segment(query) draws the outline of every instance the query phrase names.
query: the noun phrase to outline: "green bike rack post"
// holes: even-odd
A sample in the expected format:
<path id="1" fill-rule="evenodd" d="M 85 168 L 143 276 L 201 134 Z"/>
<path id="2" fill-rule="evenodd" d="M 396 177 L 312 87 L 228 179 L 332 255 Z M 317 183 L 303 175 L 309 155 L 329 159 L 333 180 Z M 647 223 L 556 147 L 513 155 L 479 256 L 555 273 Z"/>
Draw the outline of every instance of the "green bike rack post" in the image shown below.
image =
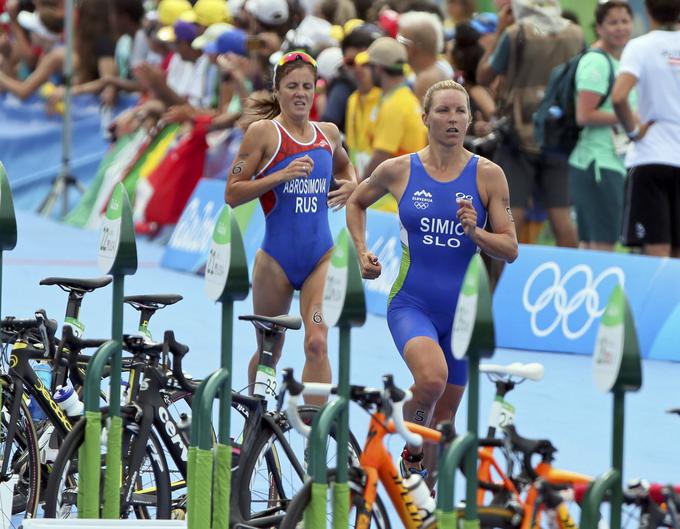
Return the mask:
<path id="1" fill-rule="evenodd" d="M 328 269 L 324 291 L 322 311 L 324 320 L 328 327 L 337 326 L 339 330 L 339 351 L 338 398 L 322 407 L 321 411 L 314 417 L 310 439 L 310 459 L 309 472 L 312 479 L 312 499 L 305 513 L 304 522 L 305 529 L 317 529 L 326 526 L 326 504 L 328 488 L 327 479 L 327 452 L 326 441 L 334 424 L 336 428 L 337 454 L 337 469 L 336 480 L 333 490 L 333 528 L 338 529 L 346 529 L 349 525 L 349 492 L 347 464 L 349 460 L 349 418 L 348 414 L 350 391 L 349 379 L 350 375 L 350 340 L 351 328 L 361 326 L 365 323 L 366 309 L 363 285 L 356 250 L 347 230 L 343 229 L 337 236 Z"/>
<path id="2" fill-rule="evenodd" d="M 479 359 L 492 357 L 495 349 L 495 335 L 492 311 L 492 302 L 488 276 L 486 269 L 480 256 L 476 254 L 472 259 L 467 269 L 459 296 L 453 323 L 452 338 L 452 352 L 457 359 L 468 358 L 468 433 L 449 445 L 439 462 L 437 504 L 436 514 L 440 529 L 457 529 L 456 513 L 454 507 L 454 491 L 455 473 L 461 459 L 465 458 L 466 488 L 466 505 L 463 525 L 464 529 L 479 529 L 479 521 L 477 511 L 477 465 L 479 398 Z"/>
<path id="3" fill-rule="evenodd" d="M 230 431 L 233 346 L 233 302 L 245 299 L 249 291 L 249 278 L 246 255 L 240 230 L 234 212 L 229 206 L 225 205 L 220 212 L 213 232 L 212 243 L 205 271 L 205 292 L 211 299 L 221 304 L 221 371 L 225 380 L 220 391 L 219 424 L 219 438 L 215 453 L 215 484 L 213 501 L 214 511 L 212 523 L 215 529 L 227 529 L 230 515 L 229 510 L 231 471 L 231 448 Z M 202 513 L 209 512 L 203 508 L 192 514 L 190 507 L 188 513 L 190 527 L 202 527 Z M 206 491 L 204 484 L 200 481 L 193 481 L 189 474 L 188 485 L 190 497 L 196 498 L 196 490 L 191 490 L 197 486 Z M 194 437 L 194 430 L 192 426 L 191 445 L 198 447 L 201 441 Z M 199 436 L 203 433 L 198 429 L 195 435 Z M 210 504 L 210 497 L 208 497 L 208 509 Z M 195 447 L 194 454 L 200 449 Z M 199 474 L 203 480 L 204 475 Z"/>
<path id="4" fill-rule="evenodd" d="M 17 241 L 17 230 L 15 214 L 12 195 L 6 171 L 3 164 L 0 161 L 0 315 L 1 317 L 2 285 L 2 266 L 3 252 L 15 248 Z"/>
<path id="5" fill-rule="evenodd" d="M 213 401 L 219 394 L 223 395 L 231 390 L 231 374 L 226 368 L 220 368 L 202 382 L 194 396 L 192 407 L 192 417 L 187 477 L 188 484 L 187 527 L 193 529 L 229 528 L 228 510 L 231 462 L 231 449 L 228 444 L 220 442 L 217 447 L 217 453 L 213 459 L 213 441 L 211 423 Z M 220 436 L 222 431 L 222 421 L 230 415 L 220 416 Z M 213 471 L 216 475 L 213 481 Z"/>
<path id="6" fill-rule="evenodd" d="M 639 390 L 642 384 L 642 376 L 639 344 L 631 310 L 622 286 L 617 284 L 610 296 L 598 330 L 593 357 L 593 374 L 596 387 L 605 393 L 612 392 L 613 399 L 612 468 L 593 482 L 586 493 L 580 524 L 580 529 L 596 529 L 598 525 L 599 507 L 607 490 L 611 493 L 611 510 L 610 529 L 621 529 L 621 511 L 623 496 L 622 484 L 625 401 L 625 393 Z"/>
<path id="7" fill-rule="evenodd" d="M 100 448 L 102 417 L 99 405 L 101 379 L 104 369 L 119 350 L 119 343 L 111 339 L 98 348 L 87 367 L 84 385 L 84 412 L 85 428 L 84 441 L 79 450 L 78 465 L 79 480 L 77 502 L 79 519 L 100 518 L 101 449 Z"/>
<path id="8" fill-rule="evenodd" d="M 122 448 L 122 420 L 120 416 L 120 401 L 123 313 L 124 277 L 135 273 L 137 268 L 137 254 L 131 205 L 125 188 L 121 182 L 114 189 L 105 214 L 99 243 L 98 264 L 102 271 L 113 276 L 112 316 L 112 350 L 106 349 L 111 366 L 109 408 L 109 421 L 107 435 L 107 453 L 102 517 L 110 519 L 120 518 L 120 484 Z M 99 408 L 99 391 L 102 375 L 86 377 L 92 368 L 90 364 L 86 373 L 84 408 L 92 413 Z M 100 469 L 99 451 L 94 459 L 94 445 L 88 453 L 90 458 L 84 458 L 83 462 L 92 473 L 90 466 Z M 88 509 L 89 517 L 100 517 L 97 512 L 95 516 Z M 93 493 L 98 494 L 99 489 L 95 488 Z M 86 420 L 94 417 L 86 415 Z"/>

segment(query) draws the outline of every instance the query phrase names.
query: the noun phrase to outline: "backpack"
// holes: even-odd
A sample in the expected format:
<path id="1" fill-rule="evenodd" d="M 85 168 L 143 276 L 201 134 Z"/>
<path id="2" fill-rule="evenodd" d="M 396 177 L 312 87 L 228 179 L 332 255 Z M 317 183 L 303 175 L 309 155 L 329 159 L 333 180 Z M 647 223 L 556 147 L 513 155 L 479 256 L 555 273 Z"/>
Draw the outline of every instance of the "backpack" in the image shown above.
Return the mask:
<path id="1" fill-rule="evenodd" d="M 602 54 L 607 58 L 609 65 L 609 82 L 606 94 L 601 98 L 598 109 L 610 95 L 615 80 L 614 73 L 614 66 L 608 54 L 602 50 L 596 49 L 588 49 L 579 53 L 568 61 L 555 67 L 551 72 L 544 96 L 538 108 L 533 117 L 534 131 L 534 138 L 543 153 L 568 157 L 576 146 L 582 128 L 576 122 L 576 93 L 575 78 L 578 65 L 583 56 L 592 51 Z"/>

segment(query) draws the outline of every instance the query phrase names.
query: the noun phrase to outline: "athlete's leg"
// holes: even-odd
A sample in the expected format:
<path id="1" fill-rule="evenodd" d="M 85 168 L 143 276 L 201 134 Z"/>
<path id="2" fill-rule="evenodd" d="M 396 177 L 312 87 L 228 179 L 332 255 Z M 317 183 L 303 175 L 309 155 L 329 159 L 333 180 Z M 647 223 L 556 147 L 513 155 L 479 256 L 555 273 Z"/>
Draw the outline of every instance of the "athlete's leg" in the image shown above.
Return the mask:
<path id="1" fill-rule="evenodd" d="M 328 328 L 323 320 L 322 311 L 322 303 L 327 269 L 331 252 L 329 251 L 321 259 L 313 271 L 307 278 L 303 284 L 300 293 L 300 309 L 304 324 L 305 334 L 304 348 L 306 361 L 302 375 L 302 381 L 331 383 L 331 367 L 328 359 L 327 342 Z M 322 397 L 310 397 L 304 399 L 308 404 L 322 405 L 326 400 Z"/>
<path id="2" fill-rule="evenodd" d="M 255 314 L 267 316 L 278 316 L 289 312 L 293 294 L 293 289 L 285 273 L 275 259 L 262 250 L 258 250 L 255 259 L 252 282 L 253 288 L 253 309 Z M 259 358 L 256 350 L 249 363 L 248 370 L 248 379 L 251 389 L 254 385 Z M 275 364 L 279 360 L 284 341 L 282 336 L 272 351 Z M 261 337 L 258 331 L 257 336 L 259 350 L 261 346 Z"/>
<path id="3" fill-rule="evenodd" d="M 429 426 L 434 429 L 440 422 L 451 422 L 455 431 L 455 419 L 456 413 L 461 401 L 465 390 L 465 386 L 452 384 L 448 383 L 446 387 L 445 391 L 436 404 Z M 435 484 L 434 475 L 438 462 L 438 447 L 433 444 L 429 443 L 424 446 L 425 457 L 423 463 L 424 467 L 429 471 L 427 482 L 431 489 Z"/>
<path id="4" fill-rule="evenodd" d="M 437 342 L 427 337 L 419 336 L 409 340 L 404 347 L 404 358 L 414 378 L 414 383 L 411 389 L 413 397 L 404 407 L 404 416 L 405 420 L 424 425 L 429 425 L 437 402 L 444 395 L 447 384 L 448 369 L 442 349 Z M 422 447 L 408 446 L 409 451 L 412 455 L 421 454 Z"/>

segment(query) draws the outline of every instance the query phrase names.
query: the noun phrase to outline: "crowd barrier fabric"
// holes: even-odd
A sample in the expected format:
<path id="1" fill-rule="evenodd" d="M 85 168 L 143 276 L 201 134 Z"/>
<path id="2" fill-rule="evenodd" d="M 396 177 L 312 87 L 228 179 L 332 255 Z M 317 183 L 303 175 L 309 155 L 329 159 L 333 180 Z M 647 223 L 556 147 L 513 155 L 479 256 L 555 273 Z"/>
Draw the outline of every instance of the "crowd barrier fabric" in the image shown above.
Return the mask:
<path id="1" fill-rule="evenodd" d="M 521 246 L 518 261 L 506 267 L 494 295 L 494 317 L 496 324 L 496 339 L 499 347 L 542 351 L 584 354 L 592 354 L 599 321 L 611 292 L 616 284 L 622 284 L 630 301 L 643 357 L 680 360 L 680 274 L 680 262 L 676 260 L 612 253 L 557 248 L 542 246 Z"/>
<path id="2" fill-rule="evenodd" d="M 8 172 L 17 207 L 34 208 L 45 196 L 53 179 L 59 174 L 62 161 L 62 116 L 48 116 L 45 111 L 45 101 L 36 95 L 22 102 L 11 94 L 0 95 L 0 157 Z M 100 107 L 98 99 L 90 95 L 74 96 L 72 108 L 72 132 L 70 172 L 85 184 L 90 182 L 109 146 L 102 130 L 100 115 Z M 122 96 L 116 113 L 132 105 L 136 99 Z"/>

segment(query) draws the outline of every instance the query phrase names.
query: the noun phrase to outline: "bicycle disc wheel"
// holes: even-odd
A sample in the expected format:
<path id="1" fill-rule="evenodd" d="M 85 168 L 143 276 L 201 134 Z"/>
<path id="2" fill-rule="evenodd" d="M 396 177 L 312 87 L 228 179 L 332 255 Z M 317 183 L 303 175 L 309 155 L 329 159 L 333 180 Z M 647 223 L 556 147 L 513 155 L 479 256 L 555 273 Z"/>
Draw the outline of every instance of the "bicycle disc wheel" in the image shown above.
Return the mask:
<path id="1" fill-rule="evenodd" d="M 284 442 L 290 447 L 290 451 L 304 471 L 307 466 L 306 460 L 308 453 L 307 440 L 291 428 L 285 419 L 278 422 L 284 437 L 280 438 L 263 422 L 263 427 L 249 446 L 247 451 L 243 449 L 238 467 L 234 474 L 234 480 L 232 488 L 232 516 L 236 515 L 239 521 L 251 521 L 268 514 L 284 511 L 297 493 L 304 485 L 306 475 L 298 473 L 285 448 Z M 336 467 L 336 451 L 335 432 L 331 429 L 331 435 L 327 444 L 328 456 L 327 463 L 329 467 Z M 310 425 L 319 408 L 311 406 L 302 406 L 299 412 L 304 423 Z M 361 450 L 354 436 L 350 433 L 349 445 L 350 463 L 357 463 Z"/>
<path id="2" fill-rule="evenodd" d="M 0 520 L 3 527 L 12 528 L 19 526 L 23 518 L 35 516 L 38 508 L 41 478 L 38 436 L 31 416 L 25 402 L 20 402 L 18 418 L 14 423 L 15 430 L 11 440 L 8 436 L 8 428 L 11 418 L 11 412 L 14 401 L 7 381 L 2 380 L 2 400 L 0 442 L 0 464 L 4 463 L 5 455 L 8 459 L 7 467 L 0 479 Z"/>
<path id="3" fill-rule="evenodd" d="M 162 446 L 152 431 L 145 448 L 145 453 L 139 469 L 131 469 L 124 464 L 131 456 L 130 451 L 134 443 L 137 424 L 124 420 L 122 445 L 123 451 L 123 483 L 132 475 L 135 483 L 131 496 L 121 511 L 121 518 L 138 518 L 142 519 L 157 518 L 166 519 L 170 517 L 170 487 L 167 466 L 164 460 Z M 83 442 L 85 421 L 81 419 L 65 439 L 54 463 L 47 487 L 44 508 L 46 518 L 77 518 L 78 514 L 77 502 L 78 490 L 78 461 L 79 449 Z M 101 479 L 103 484 L 105 461 L 105 447 L 103 447 L 101 458 Z"/>

